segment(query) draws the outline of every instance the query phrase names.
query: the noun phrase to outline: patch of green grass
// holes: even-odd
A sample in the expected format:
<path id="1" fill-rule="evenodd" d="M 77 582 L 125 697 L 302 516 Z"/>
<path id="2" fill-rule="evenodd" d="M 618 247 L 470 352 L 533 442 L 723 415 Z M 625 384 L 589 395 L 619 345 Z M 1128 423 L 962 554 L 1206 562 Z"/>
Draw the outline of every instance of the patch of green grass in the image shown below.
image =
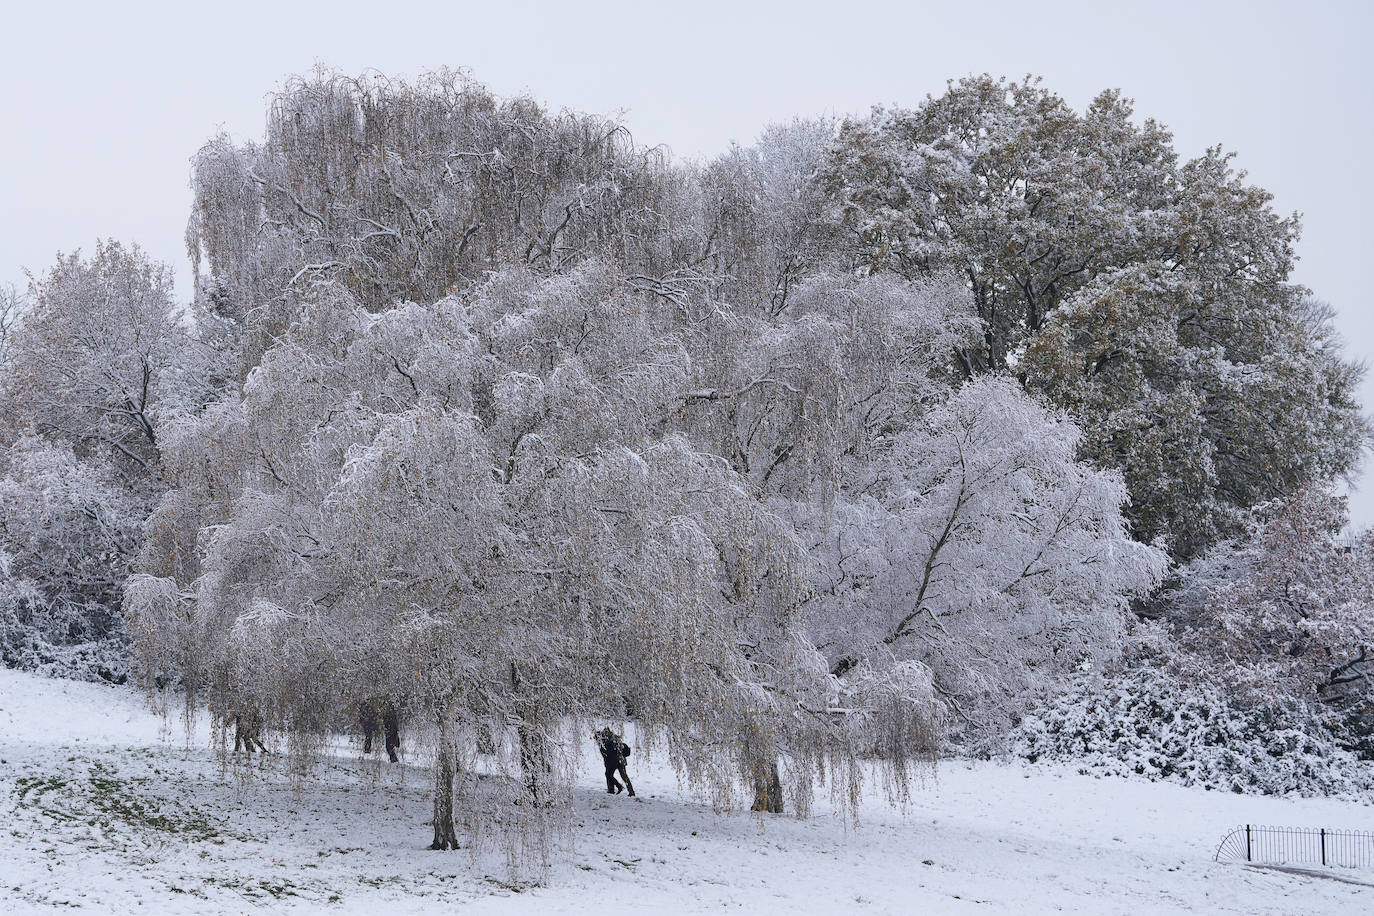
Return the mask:
<path id="1" fill-rule="evenodd" d="M 69 785 L 69 780 L 60 776 L 23 776 L 16 779 L 13 794 L 20 806 L 33 809 L 52 820 L 59 822 L 71 822 L 79 820 L 81 816 L 71 810 L 59 806 L 48 800 L 52 796 L 60 796 Z"/>
<path id="2" fill-rule="evenodd" d="M 282 899 L 288 897 L 302 897 L 299 886 L 284 880 L 275 880 L 241 877 L 242 876 L 224 877 L 209 875 L 203 879 L 205 884 L 225 888 L 251 899 L 259 899 L 269 896 L 276 899 Z"/>
<path id="3" fill-rule="evenodd" d="M 92 762 L 86 779 L 59 775 L 27 775 L 16 778 L 13 794 L 19 805 L 57 823 L 78 823 L 95 827 L 109 827 L 119 824 L 145 831 L 180 835 L 193 840 L 210 840 L 222 835 L 221 825 L 204 810 L 161 797 L 152 792 L 149 778 L 124 778 L 108 764 Z"/>
<path id="4" fill-rule="evenodd" d="M 372 877 L 360 875 L 356 879 L 361 883 L 374 888 L 380 888 L 387 885 L 397 885 L 401 883 L 402 879 L 399 875 L 387 876 L 380 876 Z"/>
<path id="5" fill-rule="evenodd" d="M 58 776 L 24 776 L 16 779 L 15 797 L 20 804 L 30 804 L 31 793 L 35 799 L 48 792 L 62 789 L 68 783 L 65 778 Z"/>
<path id="6" fill-rule="evenodd" d="M 140 791 L 150 780 L 143 778 L 124 778 L 102 763 L 96 762 L 90 768 L 88 797 L 91 804 L 108 817 L 138 828 L 183 835 L 195 840 L 206 840 L 220 835 L 220 828 L 206 812 L 192 806 L 184 806 Z"/>

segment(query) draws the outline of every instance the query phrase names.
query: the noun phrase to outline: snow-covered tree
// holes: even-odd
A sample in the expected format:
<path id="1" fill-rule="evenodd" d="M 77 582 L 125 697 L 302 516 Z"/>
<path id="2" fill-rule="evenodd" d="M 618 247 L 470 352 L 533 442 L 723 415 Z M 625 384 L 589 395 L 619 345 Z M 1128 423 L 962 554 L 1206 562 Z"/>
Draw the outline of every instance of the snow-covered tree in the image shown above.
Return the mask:
<path id="1" fill-rule="evenodd" d="M 0 661 L 9 666 L 48 671 L 60 675 L 122 681 L 126 675 L 124 631 L 119 614 L 121 591 L 139 541 L 145 506 L 137 491 L 131 491 L 113 466 L 95 457 L 78 458 L 70 445 L 30 434 L 4 450 L 0 488 L 0 550 L 4 551 L 5 609 L 0 615 Z"/>
<path id="2" fill-rule="evenodd" d="M 4 326 L 4 359 L 0 367 L 0 413 L 6 420 L 0 459 L 0 534 L 12 574 L 34 586 L 20 621 L 28 626 L 26 657 L 59 654 L 60 647 L 90 643 L 104 656 L 117 657 L 122 636 L 119 615 L 121 589 L 139 545 L 141 524 L 162 491 L 158 423 L 171 412 L 194 405 L 207 385 L 191 332 L 178 316 L 171 297 L 170 270 L 149 260 L 138 248 L 105 241 L 88 261 L 78 253 L 65 257 L 31 284 L 28 306 L 16 324 Z M 109 660 L 63 672 L 87 676 L 123 677 Z"/>
<path id="3" fill-rule="evenodd" d="M 149 260 L 137 246 L 127 248 L 116 242 L 102 242 L 90 261 L 75 253 L 64 257 L 33 285 L 32 304 L 12 338 L 10 358 L 3 381 L 3 408 L 10 430 L 34 429 L 42 435 L 72 443 L 84 453 L 101 456 L 127 466 L 132 479 L 156 474 L 157 455 L 156 421 L 163 401 L 180 395 L 172 381 L 177 349 L 183 333 L 173 309 L 170 269 Z"/>
<path id="4" fill-rule="evenodd" d="M 635 263 L 649 276 L 662 272 L 651 246 L 668 237 L 661 231 L 675 187 L 662 154 L 638 149 L 620 122 L 568 112 L 548 113 L 527 96 L 500 100 L 462 72 L 438 71 L 412 83 L 371 74 L 356 79 L 319 69 L 309 77 L 291 79 L 272 99 L 264 143 L 240 146 L 221 136 L 205 146 L 193 160 L 195 204 L 186 235 L 192 263 L 211 271 L 236 317 L 269 306 L 257 321 L 267 336 L 250 347 L 250 361 L 292 319 L 269 310 L 287 290 L 333 277 L 347 286 L 366 308 L 379 309 L 404 300 L 430 302 L 481 279 L 488 270 L 512 263 L 552 270 L 594 254 Z"/>
<path id="5" fill-rule="evenodd" d="M 866 119 L 847 122 L 820 178 L 830 203 L 827 222 L 835 244 L 863 271 L 891 271 L 912 278 L 950 269 L 968 282 L 985 329 L 983 342 L 962 352 L 967 372 L 1008 368 L 1069 412 L 1084 430 L 1083 457 L 1126 473 L 1134 534 L 1143 541 L 1164 537 L 1173 555 L 1185 560 L 1236 529 L 1248 507 L 1348 471 L 1358 458 L 1366 427 L 1352 396 L 1361 372 L 1341 355 L 1325 322 L 1314 320 L 1300 289 L 1289 284 L 1299 227 L 1296 217 L 1281 218 L 1270 208 L 1271 194 L 1247 184 L 1219 148 L 1180 165 L 1169 132 L 1151 120 L 1136 125 L 1130 103 L 1115 92 L 1102 93 L 1081 116 L 1036 81 L 1009 82 L 984 76 L 963 79 L 913 110 L 878 111 Z"/>
<path id="6" fill-rule="evenodd" d="M 1180 650 L 1192 666 L 1252 702 L 1302 702 L 1320 718 L 1362 720 L 1367 743 L 1373 697 L 1371 653 L 1374 649 L 1374 543 L 1368 533 L 1348 538 L 1339 534 L 1347 519 L 1343 497 L 1311 488 L 1257 509 L 1245 538 L 1222 543 L 1181 570 L 1176 581 L 1163 598 Z"/>
<path id="7" fill-rule="evenodd" d="M 947 91 L 912 110 L 877 110 L 868 118 L 846 122 L 822 178 L 830 203 L 829 221 L 838 241 L 862 269 L 916 276 L 951 268 L 970 284 L 978 314 L 984 320 L 985 341 L 964 353 L 970 370 L 1003 368 L 1060 301 L 1105 268 L 1153 255 L 1166 240 L 1176 160 L 1169 132 L 1154 122 L 1133 124 L 1131 104 L 1114 92 L 1102 93 L 1081 116 L 1036 80 L 1009 82 L 984 75 L 951 82 Z"/>
<path id="8" fill-rule="evenodd" d="M 1126 495 L 1118 475 L 1091 469 L 1074 459 L 1079 430 L 1029 399 L 1012 379 L 991 377 L 972 380 L 901 433 L 880 471 L 881 485 L 839 507 L 832 520 L 810 532 L 822 560 L 815 624 L 835 674 L 894 659 L 917 659 L 932 669 L 935 687 L 968 738 L 986 736 L 1017 719 L 1034 693 L 1051 688 L 1076 668 L 1103 664 L 1121 651 L 1130 597 L 1147 593 L 1159 582 L 1165 562 L 1162 553 L 1130 539 L 1121 511 Z"/>
<path id="9" fill-rule="evenodd" d="M 8 363 L 12 348 L 12 339 L 21 318 L 27 307 L 27 297 L 13 284 L 0 286 L 0 370 Z"/>
<path id="10" fill-rule="evenodd" d="M 872 483 L 871 466 L 923 409 L 946 396 L 952 381 L 952 353 L 978 333 L 978 321 L 968 310 L 966 294 L 946 277 L 918 283 L 881 278 L 858 280 L 819 274 L 794 281 L 785 306 L 775 311 L 770 297 L 729 305 L 709 301 L 684 337 L 697 375 L 685 403 L 684 422 L 710 450 L 726 457 L 762 496 L 827 502 L 839 491 Z"/>
<path id="11" fill-rule="evenodd" d="M 713 298 L 734 304 L 765 304 L 771 313 L 782 312 L 798 282 L 828 258 L 828 250 L 817 230 L 825 200 L 815 181 L 836 134 L 833 122 L 797 120 L 767 127 L 751 147 L 735 147 L 709 164 L 699 176 L 704 240 L 702 252 L 692 265 L 711 281 Z"/>
<path id="12" fill-rule="evenodd" d="M 308 744 L 359 699 L 385 692 L 417 717 L 437 745 L 436 847 L 453 846 L 453 768 L 472 769 L 479 731 L 497 735 L 497 763 L 519 774 L 521 811 L 566 810 L 568 747 L 593 719 L 618 718 L 633 708 L 642 741 L 663 743 L 685 776 L 726 802 L 736 782 L 750 782 L 782 740 L 803 808 L 818 768 L 838 766 L 857 780 L 856 733 L 896 762 L 897 787 L 918 741 L 929 744 L 930 697 L 873 686 L 853 693 L 844 716 L 824 659 L 805 638 L 802 605 L 808 580 L 807 556 L 787 523 L 755 498 L 750 483 L 720 458 L 697 449 L 669 426 L 693 391 L 690 359 L 675 330 L 676 308 L 592 264 L 545 280 L 523 270 L 502 272 L 467 296 L 369 314 L 342 288 L 316 294 L 247 380 L 241 402 L 203 415 L 183 438 L 192 454 L 168 460 L 185 473 L 178 503 L 157 520 L 169 525 L 187 509 L 208 520 L 198 563 L 150 553 L 147 573 L 131 586 L 127 606 L 147 671 L 209 687 L 207 700 L 219 709 L 254 705 L 274 727 Z M 175 531 L 149 543 L 180 549 Z"/>
<path id="13" fill-rule="evenodd" d="M 1175 556 L 1190 557 L 1222 537 L 1240 535 L 1248 507 L 1283 497 L 1313 483 L 1336 479 L 1354 466 L 1369 432 L 1354 395 L 1364 371 L 1342 357 L 1327 309 L 1290 291 L 1282 302 L 1263 309 L 1254 300 L 1218 294 L 1207 281 L 1158 261 L 1107 273 L 1077 293 L 1050 316 L 1029 347 L 1022 366 L 1032 384 L 1072 412 L 1085 430 L 1081 453 L 1098 466 L 1122 468 L 1133 496 L 1129 513 L 1138 539 L 1165 538 Z"/>
<path id="14" fill-rule="evenodd" d="M 712 450 L 726 456 L 761 496 L 802 533 L 813 562 L 813 593 L 807 604 L 811 628 L 841 680 L 898 663 L 928 667 L 965 730 L 987 734 L 1016 717 L 1035 690 L 1044 689 L 1084 660 L 1100 662 L 1119 648 L 1129 597 L 1149 591 L 1159 580 L 1163 556 L 1131 540 L 1121 523 L 1125 493 L 1116 474 L 1094 471 L 1074 458 L 1080 434 L 1073 424 L 1044 410 L 1008 379 L 981 379 L 959 388 L 954 353 L 980 333 L 965 290 L 950 278 L 914 283 L 883 277 L 844 281 L 824 276 L 801 280 L 776 315 L 767 298 L 753 308 L 720 308 L 700 325 L 696 361 L 703 374 L 688 399 L 688 424 Z"/>

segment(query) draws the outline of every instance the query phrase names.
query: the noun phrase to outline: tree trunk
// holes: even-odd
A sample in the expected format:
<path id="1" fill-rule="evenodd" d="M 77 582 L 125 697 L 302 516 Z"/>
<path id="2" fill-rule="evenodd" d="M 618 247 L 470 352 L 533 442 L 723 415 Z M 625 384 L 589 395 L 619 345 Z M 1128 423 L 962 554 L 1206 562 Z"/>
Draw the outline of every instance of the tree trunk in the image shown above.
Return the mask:
<path id="1" fill-rule="evenodd" d="M 434 839 L 430 848 L 436 850 L 458 849 L 453 817 L 453 791 L 455 771 L 454 751 L 450 724 L 446 715 L 441 715 L 435 765 L 436 783 L 434 801 Z"/>
<path id="2" fill-rule="evenodd" d="M 755 789 L 755 797 L 751 810 L 755 811 L 779 814 L 783 812 L 783 803 L 782 790 L 778 766 L 775 758 L 772 763 L 767 773 L 762 772 L 756 773 L 754 781 Z"/>
<path id="3" fill-rule="evenodd" d="M 522 723 L 517 728 L 520 751 L 520 759 L 526 787 L 535 806 L 547 805 L 550 801 L 549 794 L 550 772 L 547 743 L 543 732 L 536 726 Z"/>
<path id="4" fill-rule="evenodd" d="M 527 790 L 534 806 L 543 806 L 552 802 L 549 797 L 551 770 L 546 737 L 538 724 L 540 718 L 537 714 L 537 702 L 527 700 L 517 700 L 515 712 L 519 718 L 517 733 L 521 765 Z M 512 661 L 510 670 L 511 684 L 518 697 L 521 688 L 521 680 L 517 666 Z"/>

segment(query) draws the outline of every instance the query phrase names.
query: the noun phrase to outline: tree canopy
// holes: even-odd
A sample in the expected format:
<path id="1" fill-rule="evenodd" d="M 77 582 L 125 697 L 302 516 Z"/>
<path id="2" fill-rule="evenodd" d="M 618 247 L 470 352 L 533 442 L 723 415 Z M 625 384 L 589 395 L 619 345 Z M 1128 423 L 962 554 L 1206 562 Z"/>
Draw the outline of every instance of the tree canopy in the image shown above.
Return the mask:
<path id="1" fill-rule="evenodd" d="M 1248 184 L 1219 147 L 1180 163 L 1168 131 L 1152 120 L 1136 123 L 1131 103 L 1115 91 L 1103 92 L 1081 115 L 1034 79 L 1013 82 L 984 76 L 961 79 L 915 109 L 877 110 L 868 118 L 845 122 L 820 178 L 828 197 L 825 225 L 856 270 L 919 277 L 950 269 L 967 282 L 983 325 L 983 339 L 959 354 L 968 373 L 1007 369 L 1074 417 L 1086 432 L 1081 456 L 1126 474 L 1133 531 L 1143 541 L 1162 537 L 1174 557 L 1186 559 L 1243 527 L 1245 510 L 1272 498 L 1349 472 L 1358 461 L 1369 431 L 1354 394 L 1363 371 L 1334 347 L 1329 317 L 1306 302 L 1305 291 L 1290 282 L 1300 228 L 1297 217 L 1273 213 L 1270 193 Z"/>

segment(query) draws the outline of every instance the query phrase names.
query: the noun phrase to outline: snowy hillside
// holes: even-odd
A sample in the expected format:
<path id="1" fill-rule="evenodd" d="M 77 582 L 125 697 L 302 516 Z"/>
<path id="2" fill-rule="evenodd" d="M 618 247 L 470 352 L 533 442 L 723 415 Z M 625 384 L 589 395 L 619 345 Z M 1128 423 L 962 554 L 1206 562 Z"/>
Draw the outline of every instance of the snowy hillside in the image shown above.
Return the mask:
<path id="1" fill-rule="evenodd" d="M 1211 855 L 1226 829 L 1242 822 L 1361 828 L 1374 827 L 1374 808 L 1340 800 L 1255 798 L 1186 789 L 1175 785 L 1088 777 L 1065 770 L 954 761 L 941 765 L 937 779 L 920 789 L 905 816 L 871 799 L 856 830 L 825 813 L 808 820 L 715 813 L 680 789 L 669 768 L 633 757 L 631 769 L 641 800 L 605 796 L 596 767 L 588 760 L 576 789 L 576 839 L 541 887 L 508 872 L 503 857 L 429 852 L 430 781 L 426 769 L 343 756 L 328 760 L 303 786 L 292 788 L 281 757 L 270 757 L 249 786 L 232 769 L 223 773 L 203 734 L 188 751 L 179 726 L 169 734 L 133 691 L 0 672 L 0 912 L 27 913 L 79 907 L 86 912 L 204 913 L 286 909 L 298 912 L 430 912 L 461 901 L 478 913 L 695 912 L 816 912 L 1357 913 L 1374 900 L 1374 873 L 1343 871 L 1320 877 L 1214 863 Z"/>

